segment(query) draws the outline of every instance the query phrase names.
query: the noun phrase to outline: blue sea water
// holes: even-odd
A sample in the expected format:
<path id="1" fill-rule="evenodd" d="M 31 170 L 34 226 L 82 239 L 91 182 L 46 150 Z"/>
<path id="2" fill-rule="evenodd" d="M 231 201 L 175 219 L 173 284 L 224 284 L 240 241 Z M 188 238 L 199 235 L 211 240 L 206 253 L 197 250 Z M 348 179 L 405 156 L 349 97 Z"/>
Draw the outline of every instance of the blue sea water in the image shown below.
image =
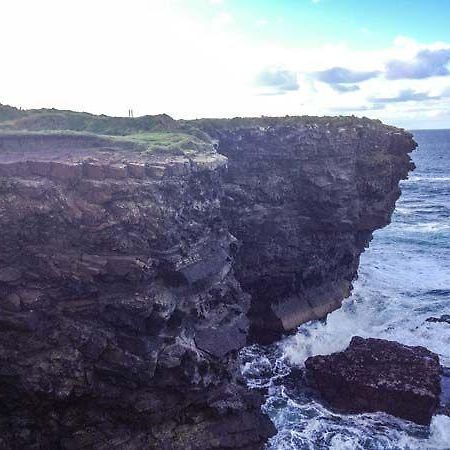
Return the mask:
<path id="1" fill-rule="evenodd" d="M 390 226 L 376 232 L 369 248 L 362 256 L 358 279 L 351 297 L 345 301 L 343 307 L 328 316 L 326 323 L 319 322 L 302 325 L 296 334 L 271 347 L 251 346 L 242 352 L 242 371 L 251 387 L 269 387 L 269 397 L 264 407 L 276 425 L 278 433 L 269 443 L 269 449 L 384 449 L 408 450 L 417 449 L 450 449 L 450 417 L 438 415 L 434 417 L 430 427 L 423 427 L 381 413 L 356 415 L 339 415 L 328 410 L 314 399 L 306 389 L 292 389 L 281 380 L 294 366 L 301 366 L 307 357 L 318 354 L 327 354 L 345 349 L 353 336 L 376 337 L 395 340 L 408 345 L 422 345 L 437 353 L 443 365 L 450 366 L 450 324 L 427 322 L 427 318 L 450 314 L 450 130 L 414 131 L 419 147 L 412 155 L 417 168 L 402 184 L 402 196 L 398 202 Z"/>

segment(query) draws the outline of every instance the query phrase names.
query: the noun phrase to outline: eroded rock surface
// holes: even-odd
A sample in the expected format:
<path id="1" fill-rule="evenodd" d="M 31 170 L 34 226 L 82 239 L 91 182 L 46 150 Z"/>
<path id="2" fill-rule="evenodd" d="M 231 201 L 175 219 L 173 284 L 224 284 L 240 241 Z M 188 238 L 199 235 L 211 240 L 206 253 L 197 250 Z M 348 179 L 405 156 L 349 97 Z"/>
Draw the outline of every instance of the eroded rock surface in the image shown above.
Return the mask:
<path id="1" fill-rule="evenodd" d="M 368 119 L 337 118 L 294 118 L 278 119 L 264 118 L 200 121 L 199 126 L 217 139 L 219 152 L 228 157 L 228 170 L 225 176 L 225 197 L 222 203 L 223 215 L 229 224 L 230 231 L 242 244 L 235 263 L 237 277 L 244 289 L 252 295 L 251 319 L 253 339 L 258 342 L 270 342 L 307 321 L 320 318 L 340 307 L 343 298 L 348 295 L 357 272 L 359 257 L 371 239 L 373 231 L 388 224 L 397 199 L 400 195 L 399 180 L 406 178 L 412 164 L 408 155 L 416 146 L 410 134 Z"/>
<path id="2" fill-rule="evenodd" d="M 387 224 L 399 193 L 398 183 L 410 169 L 409 153 L 415 146 L 410 134 L 370 120 L 301 118 L 176 122 L 164 115 L 154 120 L 159 131 L 168 129 L 216 139 L 193 149 L 188 141 L 183 150 L 141 152 L 135 140 L 73 133 L 36 133 L 42 126 L 80 129 L 79 117 L 51 111 L 44 114 L 16 112 L 17 122 L 3 122 L 0 142 L 0 448 L 191 449 L 226 448 L 258 449 L 276 430 L 260 408 L 263 396 L 245 389 L 236 366 L 236 352 L 251 340 L 270 341 L 304 321 L 321 317 L 338 306 L 351 287 L 361 253 L 373 230 Z M 144 119 L 116 119 L 83 115 L 82 127 L 107 133 L 111 129 L 154 130 Z M 34 133 L 15 133 L 17 127 L 29 127 Z"/>
<path id="3" fill-rule="evenodd" d="M 440 402 L 441 369 L 438 356 L 423 347 L 411 347 L 391 341 L 376 339 L 365 339 L 355 336 L 345 351 L 325 356 L 316 356 L 306 359 L 306 376 L 310 384 L 316 388 L 331 406 L 343 412 L 356 413 L 382 411 L 427 426 L 438 409 Z"/>
<path id="4" fill-rule="evenodd" d="M 216 448 L 258 448 L 275 430 L 267 417 L 259 410 L 263 397 L 247 391 L 238 377 L 233 355 L 246 344 L 249 300 L 234 277 L 231 247 L 235 242 L 221 216 L 222 174 L 227 159 L 213 152 L 191 157 L 161 154 L 139 157 L 123 148 L 107 149 L 102 142 L 65 138 L 63 149 L 59 138 L 22 137 L 18 140 L 8 137 L 1 141 L 2 153 L 0 185 L 0 335 L 0 447 L 13 448 L 131 448 L 193 449 Z"/>

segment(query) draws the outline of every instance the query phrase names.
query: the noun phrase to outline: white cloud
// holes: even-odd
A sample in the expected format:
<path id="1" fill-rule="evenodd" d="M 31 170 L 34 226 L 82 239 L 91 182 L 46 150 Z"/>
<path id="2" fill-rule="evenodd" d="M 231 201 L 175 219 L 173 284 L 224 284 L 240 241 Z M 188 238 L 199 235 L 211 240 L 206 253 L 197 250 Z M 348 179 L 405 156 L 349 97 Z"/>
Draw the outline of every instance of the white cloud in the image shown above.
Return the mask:
<path id="1" fill-rule="evenodd" d="M 370 98 L 390 98 L 407 89 L 417 92 L 426 92 L 432 97 L 439 96 L 450 86 L 449 77 L 442 76 L 433 79 L 387 80 L 381 76 L 360 83 L 359 88 L 337 93 L 326 83 L 319 82 L 310 74 L 341 66 L 355 72 L 384 71 L 386 61 L 413 58 L 420 50 L 445 48 L 446 43 L 436 43 L 426 46 L 404 37 L 399 37 L 387 48 L 367 51 L 355 50 L 341 42 L 317 47 L 288 47 L 251 39 L 240 33 L 234 17 L 227 11 L 213 9 L 208 19 L 194 15 L 183 0 L 134 0 L 126 4 L 119 0 L 80 0 L 70 3 L 53 0 L 0 2 L 1 29 L 0 42 L 9 44 L 2 46 L 2 69 L 0 73 L 0 102 L 26 107 L 50 106 L 125 116 L 129 108 L 133 108 L 136 114 L 155 114 L 165 112 L 177 118 L 191 118 L 208 116 L 330 114 L 338 108 L 359 111 L 395 124 L 419 120 L 417 114 L 406 110 L 415 106 L 414 101 L 386 105 L 384 109 L 370 110 Z M 280 67 L 288 73 L 295 74 L 299 89 L 286 90 L 283 96 L 262 96 L 254 79 L 268 67 Z M 427 111 L 449 111 L 449 97 L 427 101 Z"/>
<path id="2" fill-rule="evenodd" d="M 431 50 L 429 49 L 421 50 L 416 54 L 414 58 L 406 60 L 392 60 L 387 62 L 386 69 L 386 77 L 389 79 L 421 79 L 439 76 L 446 76 L 450 75 L 450 71 L 447 67 L 450 61 L 450 48 L 443 48 L 445 49 Z"/>
<path id="3" fill-rule="evenodd" d="M 284 94 L 291 91 L 297 91 L 299 87 L 296 73 L 285 69 L 281 67 L 277 67 L 275 68 L 266 68 L 259 73 L 256 78 L 256 84 L 265 89 L 262 95 L 277 95 Z"/>

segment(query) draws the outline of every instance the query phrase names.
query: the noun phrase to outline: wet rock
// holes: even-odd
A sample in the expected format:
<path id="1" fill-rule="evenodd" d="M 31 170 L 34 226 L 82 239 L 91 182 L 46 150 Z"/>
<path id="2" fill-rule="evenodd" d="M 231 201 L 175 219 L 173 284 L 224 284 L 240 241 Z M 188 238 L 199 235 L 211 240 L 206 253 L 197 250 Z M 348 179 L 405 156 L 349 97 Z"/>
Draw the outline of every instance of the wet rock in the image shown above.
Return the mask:
<path id="1" fill-rule="evenodd" d="M 450 324 L 450 315 L 445 314 L 439 317 L 431 317 L 426 319 L 426 322 L 437 323 L 445 323 Z"/>
<path id="2" fill-rule="evenodd" d="M 450 416 L 450 367 L 442 367 L 441 384 L 440 407 L 438 413 L 443 414 Z"/>
<path id="3" fill-rule="evenodd" d="M 360 337 L 353 337 L 349 346 L 345 351 L 326 356 L 315 356 L 307 359 L 305 363 L 307 380 L 311 386 L 315 387 L 330 405 L 340 411 L 348 413 L 357 413 L 381 411 L 427 426 L 439 407 L 440 385 L 440 376 L 441 370 L 438 356 L 423 347 L 411 347 L 391 341 L 376 339 L 364 339 Z"/>

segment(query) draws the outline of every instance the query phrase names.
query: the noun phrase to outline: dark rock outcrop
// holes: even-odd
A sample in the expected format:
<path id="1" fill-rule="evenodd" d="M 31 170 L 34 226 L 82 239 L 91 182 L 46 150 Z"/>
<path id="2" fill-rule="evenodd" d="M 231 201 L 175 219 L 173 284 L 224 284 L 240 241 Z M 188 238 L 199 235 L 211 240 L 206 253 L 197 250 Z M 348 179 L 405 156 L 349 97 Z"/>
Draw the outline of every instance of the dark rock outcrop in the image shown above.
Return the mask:
<path id="1" fill-rule="evenodd" d="M 222 175 L 227 159 L 215 153 L 187 156 L 170 154 L 140 156 L 120 147 L 110 150 L 94 139 L 65 137 L 61 148 L 61 138 L 9 137 L 1 141 L 0 186 L 0 364 L 0 448 L 31 448 L 162 449 L 259 448 L 275 430 L 260 408 L 263 398 L 245 388 L 235 367 L 235 353 L 246 344 L 249 300 L 234 277 L 231 246 L 236 243 L 221 215 Z"/>
<path id="2" fill-rule="evenodd" d="M 450 315 L 446 314 L 443 315 L 439 317 L 431 317 L 426 319 L 426 322 L 435 323 L 445 323 L 450 324 Z"/>
<path id="3" fill-rule="evenodd" d="M 438 413 L 450 416 L 450 367 L 442 367 L 441 384 L 440 407 Z"/>
<path id="4" fill-rule="evenodd" d="M 423 347 L 410 347 L 391 341 L 354 337 L 345 351 L 326 356 L 316 356 L 308 358 L 305 363 L 306 369 L 306 377 L 310 384 L 316 388 L 330 405 L 340 411 L 350 413 L 374 412 L 381 411 L 427 426 L 438 409 L 440 401 L 440 393 L 441 369 L 438 356 Z"/>
<path id="5" fill-rule="evenodd" d="M 47 110 L 42 118 L 38 113 L 19 114 L 18 122 L 2 124 L 0 136 L 0 444 L 0 448 L 193 449 L 224 448 L 259 448 L 276 430 L 260 408 L 263 396 L 247 390 L 239 375 L 236 354 L 251 338 L 266 342 L 306 320 L 321 317 L 338 306 L 351 287 L 361 253 L 373 230 L 387 224 L 399 192 L 398 183 L 411 167 L 407 153 L 415 147 L 410 134 L 370 120 L 301 118 L 176 122 L 162 115 L 151 127 L 195 135 L 196 143 L 184 142 L 185 148 L 144 152 L 137 140 L 73 133 L 17 133 L 13 130 L 25 124 L 33 130 L 48 126 L 80 127 L 77 117 Z M 90 130 L 136 130 L 140 122 L 82 116 Z"/>
<path id="6" fill-rule="evenodd" d="M 357 272 L 359 257 L 371 239 L 373 231 L 388 224 L 397 199 L 400 195 L 399 180 L 406 178 L 412 164 L 408 155 L 416 146 L 411 135 L 377 121 L 364 118 L 313 118 L 205 120 L 197 124 L 218 141 L 218 151 L 228 157 L 228 170 L 225 176 L 225 196 L 222 209 L 232 234 L 242 243 L 235 264 L 237 277 L 243 287 L 252 297 L 250 316 L 253 340 L 268 343 L 280 337 L 283 332 L 295 329 L 300 324 L 310 320 L 322 318 L 328 313 L 340 307 L 343 298 L 348 295 Z"/>

